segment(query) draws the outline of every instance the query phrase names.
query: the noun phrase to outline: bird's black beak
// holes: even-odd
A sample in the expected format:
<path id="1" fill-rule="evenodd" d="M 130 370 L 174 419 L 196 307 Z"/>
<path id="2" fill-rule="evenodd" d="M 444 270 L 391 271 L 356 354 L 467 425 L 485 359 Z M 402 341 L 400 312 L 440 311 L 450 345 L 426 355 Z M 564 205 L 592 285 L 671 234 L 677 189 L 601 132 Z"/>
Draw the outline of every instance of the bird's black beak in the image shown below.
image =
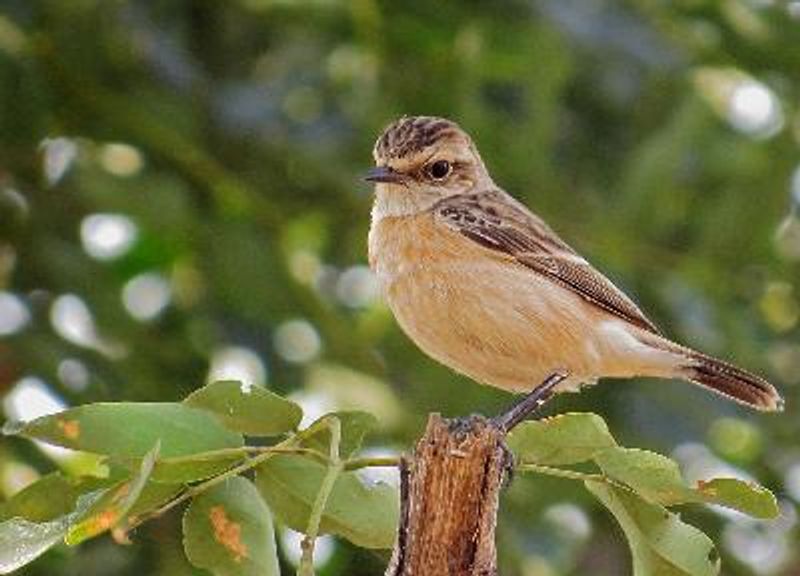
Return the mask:
<path id="1" fill-rule="evenodd" d="M 379 183 L 392 183 L 397 184 L 402 183 L 404 179 L 403 174 L 400 173 L 387 166 L 376 166 L 368 171 L 363 178 L 365 181 Z"/>

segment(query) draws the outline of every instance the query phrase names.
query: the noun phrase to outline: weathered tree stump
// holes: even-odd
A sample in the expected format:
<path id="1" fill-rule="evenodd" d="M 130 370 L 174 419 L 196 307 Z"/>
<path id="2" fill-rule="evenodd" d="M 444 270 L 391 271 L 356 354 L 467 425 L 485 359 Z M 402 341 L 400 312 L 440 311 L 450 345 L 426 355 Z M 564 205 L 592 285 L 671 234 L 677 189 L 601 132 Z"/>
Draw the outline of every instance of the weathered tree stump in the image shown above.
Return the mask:
<path id="1" fill-rule="evenodd" d="M 486 419 L 476 416 L 464 421 L 449 421 L 434 413 L 429 419 L 425 434 L 418 443 L 412 458 L 403 460 L 401 467 L 401 524 L 391 564 L 386 572 L 387 576 L 433 575 L 488 576 L 497 574 L 494 536 L 499 494 L 509 459 L 503 444 L 504 433 Z"/>
<path id="2" fill-rule="evenodd" d="M 555 374 L 509 411 L 493 419 L 477 416 L 450 421 L 437 414 L 430 415 L 425 433 L 418 442 L 411 457 L 403 458 L 401 465 L 401 515 L 398 536 L 386 576 L 492 576 L 497 574 L 495 539 L 499 494 L 513 463 L 504 441 L 507 432 L 551 397 L 554 387 L 566 377 L 562 374 Z"/>

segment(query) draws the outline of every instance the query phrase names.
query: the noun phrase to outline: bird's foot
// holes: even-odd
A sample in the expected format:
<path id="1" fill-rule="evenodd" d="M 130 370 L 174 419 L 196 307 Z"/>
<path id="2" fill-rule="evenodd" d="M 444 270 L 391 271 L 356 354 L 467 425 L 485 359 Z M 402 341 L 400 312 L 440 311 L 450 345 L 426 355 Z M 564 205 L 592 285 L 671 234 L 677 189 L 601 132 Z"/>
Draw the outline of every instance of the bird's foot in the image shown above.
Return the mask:
<path id="1" fill-rule="evenodd" d="M 503 452 L 503 477 L 502 488 L 506 489 L 511 486 L 515 476 L 516 459 L 512 451 L 508 447 L 504 441 L 501 444 L 501 448 Z"/>

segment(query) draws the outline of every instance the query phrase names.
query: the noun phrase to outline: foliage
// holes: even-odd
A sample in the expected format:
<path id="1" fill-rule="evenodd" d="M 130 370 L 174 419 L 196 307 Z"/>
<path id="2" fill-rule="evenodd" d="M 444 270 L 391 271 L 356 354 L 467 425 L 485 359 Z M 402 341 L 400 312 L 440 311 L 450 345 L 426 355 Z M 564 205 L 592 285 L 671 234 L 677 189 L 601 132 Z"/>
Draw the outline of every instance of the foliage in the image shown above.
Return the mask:
<path id="1" fill-rule="evenodd" d="M 720 476 L 759 480 L 779 497 L 780 518 L 756 523 L 718 506 L 689 506 L 682 515 L 716 542 L 727 576 L 784 576 L 800 572 L 797 514 L 800 491 L 799 420 L 794 416 L 800 372 L 798 171 L 800 38 L 796 3 L 783 1 L 505 0 L 489 1 L 185 0 L 3 0 L 0 4 L 0 392 L 3 420 L 26 420 L 59 410 L 153 402 L 153 410 L 194 415 L 195 432 L 186 442 L 212 442 L 216 454 L 197 460 L 197 445 L 162 441 L 153 470 L 131 514 L 169 502 L 188 484 L 206 482 L 241 462 L 239 438 L 305 430 L 318 418 L 334 411 L 342 421 L 341 460 L 348 462 L 363 435 L 345 421 L 357 409 L 376 418 L 365 458 L 393 458 L 419 437 L 427 412 L 493 414 L 510 401 L 506 394 L 481 387 L 431 362 L 408 341 L 377 296 L 366 267 L 365 243 L 371 197 L 359 176 L 371 165 L 370 149 L 379 131 L 398 114 L 438 114 L 454 118 L 472 133 L 496 181 L 528 205 L 635 299 L 668 336 L 769 376 L 787 397 L 786 415 L 755 415 L 694 388 L 666 382 L 609 382 L 554 400 L 548 412 L 598 412 L 623 445 L 653 448 L 675 459 L 697 498 L 697 480 Z M 504 575 L 615 576 L 626 573 L 630 555 L 605 503 L 626 511 L 625 481 L 603 485 L 600 501 L 580 483 L 521 473 L 503 499 L 498 543 Z M 59 452 L 17 437 L 0 437 L 0 496 L 5 520 L 21 515 L 40 526 L 40 543 L 63 539 L 64 517 L 97 504 L 77 497 L 128 483 L 170 422 L 158 420 L 106 462 L 107 476 L 98 478 L 97 456 Z M 198 572 L 183 558 L 178 514 L 166 514 L 137 528 L 129 547 L 96 537 L 75 548 L 56 546 L 19 572 L 28 576 L 187 576 Z M 370 576 L 381 573 L 387 558 L 349 543 L 346 534 L 322 539 L 316 556 L 323 576 Z M 251 396 L 217 400 L 233 390 L 230 383 L 186 406 L 181 401 L 204 382 L 240 380 L 259 397 L 263 388 L 303 406 L 306 418 L 250 419 L 262 401 Z M 288 574 L 297 562 L 296 536 L 273 511 L 280 569 Z M 618 450 L 619 461 L 547 464 L 555 468 L 612 476 L 628 453 Z M 319 425 L 303 447 L 328 454 L 332 432 Z M 300 455 L 280 456 L 285 466 L 323 466 Z M 717 484 L 713 488 L 741 503 L 740 484 Z M 236 412 L 208 424 L 207 403 Z M 123 442 L 125 427 L 113 421 L 114 441 Z M 341 519 L 319 519 L 323 530 L 341 526 Z M 270 395 L 265 411 L 283 405 Z"/>
<path id="2" fill-rule="evenodd" d="M 262 388 L 244 388 L 238 381 L 209 383 L 179 404 L 128 403 L 87 405 L 6 428 L 5 432 L 70 448 L 95 452 L 107 458 L 107 476 L 83 482 L 84 491 L 71 489 L 74 511 L 57 497 L 43 503 L 38 497 L 54 491 L 54 481 L 69 485 L 68 478 L 46 476 L 6 503 L 7 519 L 0 524 L 0 574 L 10 573 L 31 561 L 62 540 L 71 546 L 110 530 L 121 543 L 132 529 L 190 500 L 183 517 L 183 546 L 191 564 L 219 575 L 267 576 L 280 574 L 272 517 L 307 535 L 299 576 L 313 575 L 313 548 L 316 535 L 331 532 L 365 548 L 391 548 L 399 518 L 397 490 L 384 484 L 366 485 L 354 470 L 397 462 L 355 457 L 374 419 L 368 413 L 329 413 L 303 430 L 297 430 L 302 408 Z M 600 416 L 578 412 L 520 425 L 508 439 L 519 470 L 579 480 L 617 517 L 630 543 L 636 576 L 679 574 L 698 576 L 719 574 L 719 558 L 711 540 L 664 507 L 687 503 L 710 503 L 733 508 L 757 518 L 770 519 L 779 515 L 775 497 L 763 487 L 731 478 L 716 478 L 688 488 L 674 461 L 655 453 L 618 447 Z M 248 436 L 286 436 L 273 445 L 243 444 L 239 430 L 268 430 Z M 161 480 L 153 472 L 163 465 L 173 465 L 180 458 L 184 477 Z M 593 461 L 600 471 L 590 473 L 563 467 Z M 121 459 L 139 462 L 132 470 L 115 470 L 113 464 Z M 140 439 L 157 436 L 154 447 L 143 455 Z M 242 394 L 251 394 L 261 409 L 257 412 L 242 402 Z M 202 433 L 193 437 L 185 431 L 198 431 L 198 415 L 207 416 Z M 208 463 L 225 463 L 217 471 L 209 472 Z M 255 483 L 241 476 L 254 471 Z"/>

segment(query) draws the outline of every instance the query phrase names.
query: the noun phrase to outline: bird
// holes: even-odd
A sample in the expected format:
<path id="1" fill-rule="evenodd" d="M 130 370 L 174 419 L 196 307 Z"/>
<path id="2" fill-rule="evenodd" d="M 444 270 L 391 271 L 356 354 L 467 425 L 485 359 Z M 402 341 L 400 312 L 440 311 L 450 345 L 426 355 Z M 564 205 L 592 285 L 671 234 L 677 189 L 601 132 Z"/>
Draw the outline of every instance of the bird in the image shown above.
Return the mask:
<path id="1" fill-rule="evenodd" d="M 775 387 L 762 377 L 669 339 L 640 309 L 637 304 L 556 234 L 544 221 L 494 182 L 471 137 L 455 121 L 433 116 L 404 116 L 388 125 L 373 146 L 374 165 L 363 178 L 375 186 L 368 240 L 369 262 L 383 296 L 401 328 L 422 351 L 447 367 L 480 383 L 516 393 L 530 393 L 553 373 L 564 373 L 554 392 L 574 392 L 603 378 L 649 377 L 687 380 L 744 405 L 766 412 L 783 410 L 783 400 Z"/>

